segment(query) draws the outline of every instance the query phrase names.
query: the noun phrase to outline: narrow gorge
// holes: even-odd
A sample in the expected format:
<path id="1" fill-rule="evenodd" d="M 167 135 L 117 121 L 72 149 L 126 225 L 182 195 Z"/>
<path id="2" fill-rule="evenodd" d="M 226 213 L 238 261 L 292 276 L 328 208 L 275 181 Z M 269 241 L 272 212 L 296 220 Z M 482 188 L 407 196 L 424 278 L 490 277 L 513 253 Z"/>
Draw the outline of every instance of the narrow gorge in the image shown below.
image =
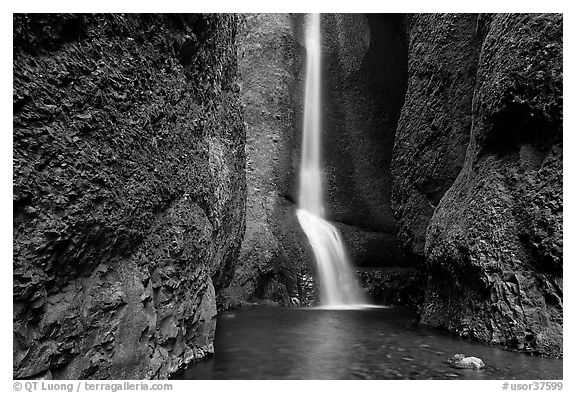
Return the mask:
<path id="1" fill-rule="evenodd" d="M 405 379 L 562 379 L 563 331 L 563 18 L 561 14 L 323 14 L 319 15 L 321 159 L 319 163 L 324 207 L 322 217 L 340 233 L 364 297 L 376 308 L 369 310 L 319 310 L 322 291 L 316 256 L 298 218 L 305 110 L 308 14 L 13 14 L 13 378 L 18 379 Z M 468 351 L 480 354 L 487 367 L 475 374 L 452 370 L 445 358 Z"/>

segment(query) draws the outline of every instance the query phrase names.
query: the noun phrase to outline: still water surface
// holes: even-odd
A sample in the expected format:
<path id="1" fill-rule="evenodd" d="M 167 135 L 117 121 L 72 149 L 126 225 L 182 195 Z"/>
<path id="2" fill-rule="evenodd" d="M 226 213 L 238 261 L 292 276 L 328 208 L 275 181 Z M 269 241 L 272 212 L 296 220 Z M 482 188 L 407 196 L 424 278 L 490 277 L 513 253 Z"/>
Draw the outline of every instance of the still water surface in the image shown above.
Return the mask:
<path id="1" fill-rule="evenodd" d="M 462 339 L 433 330 L 415 326 L 413 312 L 399 308 L 387 308 L 356 310 L 329 310 L 306 308 L 255 307 L 221 313 L 218 318 L 215 342 L 215 355 L 209 359 L 190 366 L 180 378 L 191 379 L 522 379 L 526 380 L 549 379 L 562 379 L 562 360 L 539 357 L 511 351 Z M 455 369 L 445 363 L 446 359 L 456 353 L 479 357 L 485 362 L 486 368 L 482 370 L 467 370 Z"/>

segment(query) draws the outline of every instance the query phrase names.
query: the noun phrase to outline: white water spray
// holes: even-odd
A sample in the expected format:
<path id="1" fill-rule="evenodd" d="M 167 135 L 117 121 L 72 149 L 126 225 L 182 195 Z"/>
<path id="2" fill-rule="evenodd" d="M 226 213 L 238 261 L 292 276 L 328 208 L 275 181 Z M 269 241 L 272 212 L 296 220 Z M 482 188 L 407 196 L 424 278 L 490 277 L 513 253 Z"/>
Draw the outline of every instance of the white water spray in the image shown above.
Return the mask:
<path id="1" fill-rule="evenodd" d="M 304 117 L 302 150 L 297 217 L 313 249 L 318 267 L 321 291 L 321 305 L 333 308 L 349 308 L 355 306 L 362 306 L 365 301 L 355 281 L 351 266 L 338 230 L 324 218 L 324 209 L 322 193 L 322 180 L 320 164 L 320 144 L 321 124 L 320 119 L 321 105 L 321 73 L 320 69 L 321 51 L 320 14 L 312 14 L 308 16 L 306 35 L 306 44 L 307 54 Z"/>

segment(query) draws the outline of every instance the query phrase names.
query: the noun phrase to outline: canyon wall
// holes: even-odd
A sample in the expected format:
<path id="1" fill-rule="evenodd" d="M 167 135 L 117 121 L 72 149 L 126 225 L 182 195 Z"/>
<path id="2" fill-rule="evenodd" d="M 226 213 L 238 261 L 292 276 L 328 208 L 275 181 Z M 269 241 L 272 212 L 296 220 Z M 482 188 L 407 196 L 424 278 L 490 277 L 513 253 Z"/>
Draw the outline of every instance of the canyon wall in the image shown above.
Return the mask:
<path id="1" fill-rule="evenodd" d="M 286 305 L 312 304 L 316 297 L 314 256 L 295 216 L 300 155 L 305 51 L 303 14 L 191 15 L 14 15 L 13 169 L 14 369 L 14 378 L 165 378 L 213 352 L 216 309 L 271 302 Z M 385 303 L 418 306 L 421 323 L 482 341 L 542 354 L 562 355 L 562 15 L 546 14 L 450 15 L 442 14 L 396 15 L 324 14 L 323 19 L 323 159 L 327 215 L 341 231 L 361 280 L 372 297 Z"/>
<path id="2" fill-rule="evenodd" d="M 388 280 L 404 277 L 413 282 L 414 270 L 399 271 L 398 266 L 405 267 L 410 263 L 400 250 L 395 235 L 395 223 L 390 201 L 391 185 L 390 167 L 396 127 L 406 89 L 407 77 L 407 46 L 404 29 L 404 17 L 399 15 L 323 14 L 322 70 L 323 80 L 322 147 L 327 215 L 339 228 L 355 265 L 368 268 L 361 277 L 371 278 L 368 272 L 375 267 L 390 267 L 395 271 L 391 275 L 381 271 Z M 295 217 L 302 126 L 305 44 L 305 16 L 301 14 L 250 14 L 244 16 L 245 22 L 239 35 L 241 87 L 247 125 L 247 180 L 248 186 L 247 231 L 234 281 L 221 300 L 223 307 L 239 305 L 246 301 L 258 302 L 264 299 L 284 304 L 302 303 L 314 296 L 315 288 L 308 280 L 316 268 L 312 251 Z"/>
<path id="3" fill-rule="evenodd" d="M 322 15 L 323 131 L 323 165 L 325 169 L 327 216 L 340 228 L 361 281 L 372 297 L 386 303 L 418 305 L 421 323 L 486 342 L 537 353 L 562 355 L 562 18 L 558 15 L 512 15 L 442 14 L 392 15 L 326 14 Z M 312 254 L 294 219 L 301 125 L 304 34 L 304 15 L 253 16 L 242 47 L 246 45 L 242 96 L 247 109 L 249 162 L 259 164 L 248 168 L 248 182 L 255 185 L 247 200 L 254 217 L 253 236 L 245 238 L 244 255 L 250 255 L 242 280 L 249 292 L 285 304 L 301 287 L 296 276 L 302 267 L 313 264 Z M 256 217 L 266 217 L 266 224 L 260 224 Z M 276 184 L 267 183 L 270 176 Z"/>
<path id="4" fill-rule="evenodd" d="M 298 180 L 301 106 L 303 98 L 302 88 L 304 49 L 297 40 L 295 16 L 287 14 L 247 14 L 241 16 L 242 21 L 238 38 L 241 96 L 245 114 L 247 135 L 246 154 L 247 205 L 246 218 L 246 234 L 242 243 L 238 264 L 231 284 L 218 299 L 222 308 L 236 307 L 244 304 L 270 302 L 286 305 L 305 303 L 309 288 L 304 287 L 305 283 L 303 276 L 311 277 L 311 271 L 314 266 L 311 251 L 296 217 L 297 184 Z"/>
<path id="5" fill-rule="evenodd" d="M 417 262 L 423 262 L 427 228 L 433 213 L 441 198 L 450 187 L 461 170 L 469 140 L 472 114 L 472 102 L 480 42 L 476 29 L 478 16 L 474 14 L 447 15 L 443 14 L 413 15 L 408 18 L 410 56 L 408 66 L 408 88 L 394 140 L 394 152 L 391 167 L 392 187 L 391 200 L 397 224 L 397 237 L 403 251 Z"/>
<path id="6" fill-rule="evenodd" d="M 395 222 L 390 200 L 392 185 L 390 170 L 396 127 L 406 90 L 407 76 L 407 46 L 404 29 L 404 16 L 395 14 L 325 14 L 322 18 L 323 44 L 322 62 L 324 82 L 323 90 L 324 110 L 322 121 L 323 132 L 322 151 L 325 171 L 327 212 L 328 219 L 336 222 L 341 231 L 355 265 L 366 267 L 399 266 L 407 262 L 400 251 L 395 234 Z"/>
<path id="7" fill-rule="evenodd" d="M 215 293 L 230 282 L 244 230 L 245 198 L 245 133 L 239 95 L 235 38 L 238 18 L 234 15 L 33 15 L 14 15 L 13 169 L 14 323 L 14 378 L 130 379 L 164 378 L 212 352 L 216 311 Z"/>
<path id="8" fill-rule="evenodd" d="M 499 14 L 495 15 L 412 15 L 409 24 L 409 86 L 396 137 L 393 164 L 393 203 L 403 249 L 421 262 L 425 277 L 420 317 L 421 324 L 446 329 L 462 336 L 531 352 L 553 355 L 562 355 L 562 60 L 562 16 L 550 14 Z"/>

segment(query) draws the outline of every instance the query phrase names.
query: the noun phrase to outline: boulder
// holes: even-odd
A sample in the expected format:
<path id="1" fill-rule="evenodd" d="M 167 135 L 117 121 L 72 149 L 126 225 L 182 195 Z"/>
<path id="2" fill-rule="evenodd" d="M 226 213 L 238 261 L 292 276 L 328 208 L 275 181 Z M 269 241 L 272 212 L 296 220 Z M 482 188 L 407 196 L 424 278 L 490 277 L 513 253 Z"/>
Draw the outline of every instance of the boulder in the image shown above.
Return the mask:
<path id="1" fill-rule="evenodd" d="M 462 354 L 456 354 L 450 358 L 445 361 L 454 368 L 463 369 L 481 369 L 485 367 L 484 362 L 479 358 L 471 356 L 467 357 Z"/>

